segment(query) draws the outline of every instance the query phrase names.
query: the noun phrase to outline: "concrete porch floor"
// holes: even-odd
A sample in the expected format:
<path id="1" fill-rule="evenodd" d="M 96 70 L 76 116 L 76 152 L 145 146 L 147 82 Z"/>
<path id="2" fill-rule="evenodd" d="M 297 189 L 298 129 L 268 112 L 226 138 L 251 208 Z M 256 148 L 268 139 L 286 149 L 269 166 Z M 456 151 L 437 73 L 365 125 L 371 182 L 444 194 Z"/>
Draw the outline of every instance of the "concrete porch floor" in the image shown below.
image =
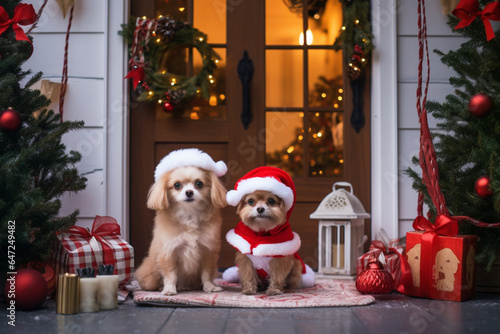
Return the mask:
<path id="1" fill-rule="evenodd" d="M 55 302 L 47 299 L 40 310 L 32 311 L 16 311 L 16 327 L 8 326 L 6 305 L 2 303 L 0 333 L 38 333 L 42 334 L 61 333 L 69 334 L 86 333 L 180 333 L 184 334 L 193 333 L 213 334 L 217 333 L 246 334 L 256 333 L 260 334 L 301 333 L 489 333 L 498 333 L 500 326 L 500 294 L 477 293 L 475 299 L 463 302 L 450 302 L 409 297 L 396 293 L 376 297 L 376 301 L 370 305 L 354 307 L 309 308 L 265 309 L 162 307 L 135 305 L 130 298 L 116 310 L 72 315 L 60 315 L 55 313 Z"/>

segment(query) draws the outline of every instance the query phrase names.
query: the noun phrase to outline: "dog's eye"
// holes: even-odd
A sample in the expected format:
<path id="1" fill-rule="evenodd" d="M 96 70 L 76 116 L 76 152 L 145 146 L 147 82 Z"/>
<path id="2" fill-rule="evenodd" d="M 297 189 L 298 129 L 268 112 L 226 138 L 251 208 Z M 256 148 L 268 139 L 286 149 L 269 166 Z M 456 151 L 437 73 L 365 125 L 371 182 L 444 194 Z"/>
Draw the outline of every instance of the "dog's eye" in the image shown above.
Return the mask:
<path id="1" fill-rule="evenodd" d="M 195 186 L 197 189 L 201 189 L 203 186 L 204 185 L 202 181 L 198 180 L 195 182 Z"/>
<path id="2" fill-rule="evenodd" d="M 255 204 L 255 200 L 251 198 L 252 199 L 250 199 L 247 201 L 248 205 L 253 206 Z"/>
<path id="3" fill-rule="evenodd" d="M 276 204 L 276 200 L 273 198 L 269 198 L 268 200 L 268 204 L 271 205 L 271 206 Z"/>
<path id="4" fill-rule="evenodd" d="M 174 185 L 174 189 L 179 190 L 182 186 L 180 182 L 176 182 Z"/>

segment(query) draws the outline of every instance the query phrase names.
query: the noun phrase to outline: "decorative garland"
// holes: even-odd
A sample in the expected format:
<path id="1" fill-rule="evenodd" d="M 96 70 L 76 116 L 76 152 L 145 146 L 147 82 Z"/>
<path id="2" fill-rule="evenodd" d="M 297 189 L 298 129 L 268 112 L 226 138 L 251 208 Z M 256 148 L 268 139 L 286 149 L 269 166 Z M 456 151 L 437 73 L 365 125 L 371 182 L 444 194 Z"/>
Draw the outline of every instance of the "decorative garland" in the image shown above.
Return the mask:
<path id="1" fill-rule="evenodd" d="M 165 111 L 171 111 L 177 103 L 183 100 L 188 101 L 200 92 L 204 99 L 209 99 L 209 84 L 213 83 L 212 74 L 220 57 L 207 43 L 207 35 L 183 22 L 160 16 L 158 19 L 137 18 L 135 24 L 122 25 L 123 29 L 120 33 L 131 46 L 129 63 L 130 71 L 126 77 L 132 79 L 134 89 L 138 95 L 138 101 L 156 101 L 163 104 Z M 161 66 L 169 51 L 178 47 L 196 48 L 202 59 L 202 67 L 198 74 L 191 76 L 186 76 L 170 73 Z"/>
<path id="2" fill-rule="evenodd" d="M 342 49 L 349 79 L 354 80 L 359 78 L 364 67 L 368 62 L 366 58 L 374 47 L 372 42 L 373 36 L 371 31 L 370 14 L 370 0 L 339 0 L 344 4 L 343 15 L 343 25 L 338 36 L 333 45 L 334 50 L 338 51 Z"/>

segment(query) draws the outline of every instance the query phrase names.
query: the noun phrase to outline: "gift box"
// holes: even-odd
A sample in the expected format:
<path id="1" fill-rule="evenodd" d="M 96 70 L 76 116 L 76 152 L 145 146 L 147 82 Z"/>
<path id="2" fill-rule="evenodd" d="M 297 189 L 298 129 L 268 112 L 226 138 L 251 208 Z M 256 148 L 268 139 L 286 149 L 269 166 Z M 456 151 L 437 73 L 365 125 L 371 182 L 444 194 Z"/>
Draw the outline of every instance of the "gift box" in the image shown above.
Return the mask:
<path id="1" fill-rule="evenodd" d="M 386 270 L 390 272 L 394 280 L 394 288 L 400 292 L 404 292 L 404 282 L 410 279 L 409 265 L 406 259 L 403 255 L 404 249 L 403 245 L 401 245 L 399 239 L 391 240 L 387 247 L 382 241 L 376 240 L 372 241 L 368 252 L 357 258 L 357 275 L 359 276 L 362 271 L 366 269 L 371 254 L 373 254 L 384 266 Z"/>
<path id="2" fill-rule="evenodd" d="M 73 226 L 66 231 L 57 233 L 58 242 L 53 260 L 56 273 L 75 273 L 75 269 L 80 268 L 92 267 L 97 270 L 99 264 L 114 265 L 114 275 L 118 275 L 120 289 L 124 287 L 131 279 L 134 267 L 134 250 L 132 246 L 120 237 L 120 227 L 114 218 L 107 216 L 96 216 L 91 231 L 85 228 L 77 226 Z"/>
<path id="3" fill-rule="evenodd" d="M 475 258 L 476 236 L 468 235 L 458 235 L 458 222 L 446 216 L 438 216 L 434 224 L 420 215 L 413 223 L 415 230 L 406 234 L 406 256 L 410 266 L 412 279 L 406 282 L 404 293 L 408 295 L 444 300 L 457 301 L 462 301 L 474 298 L 475 292 Z"/>

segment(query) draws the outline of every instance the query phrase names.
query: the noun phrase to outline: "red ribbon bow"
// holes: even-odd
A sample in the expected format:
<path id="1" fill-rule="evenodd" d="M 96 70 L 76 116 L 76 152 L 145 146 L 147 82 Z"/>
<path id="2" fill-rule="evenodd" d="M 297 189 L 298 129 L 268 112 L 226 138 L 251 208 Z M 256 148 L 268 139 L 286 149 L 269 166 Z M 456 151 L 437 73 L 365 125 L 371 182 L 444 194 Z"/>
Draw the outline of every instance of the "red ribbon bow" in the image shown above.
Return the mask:
<path id="1" fill-rule="evenodd" d="M 373 240 L 368 251 L 379 250 L 386 256 L 392 253 L 396 253 L 400 260 L 401 272 L 401 280 L 398 282 L 394 282 L 398 284 L 395 287 L 396 290 L 401 293 L 404 293 L 404 286 L 407 281 L 411 279 L 411 271 L 410 266 L 406 257 L 399 252 L 396 248 L 392 247 L 388 247 L 381 241 L 377 240 Z"/>
<path id="2" fill-rule="evenodd" d="M 490 20 L 496 21 L 500 21 L 500 1 L 497 1 L 486 4 L 483 10 L 480 10 L 478 0 L 461 0 L 457 7 L 451 13 L 462 21 L 454 28 L 457 29 L 462 28 L 468 26 L 474 21 L 476 17 L 480 17 L 485 27 L 486 36 L 488 41 L 495 37 L 494 31 L 492 26 Z"/>
<path id="3" fill-rule="evenodd" d="M 458 221 L 447 216 L 443 215 L 439 215 L 436 219 L 434 224 L 433 224 L 423 216 L 417 216 L 413 223 L 413 228 L 416 230 L 425 231 L 422 235 L 421 244 L 420 267 L 420 290 L 423 297 L 430 297 L 430 293 L 432 285 L 432 278 L 433 254 L 435 254 L 434 249 L 433 251 L 435 237 L 439 235 L 446 236 L 455 236 L 459 234 Z"/>
<path id="4" fill-rule="evenodd" d="M 105 236 L 120 235 L 120 227 L 117 222 L 113 217 L 105 216 L 96 216 L 91 231 L 85 228 L 78 226 L 74 226 L 70 227 L 67 231 L 61 232 L 72 234 L 80 237 L 88 241 L 93 237 L 101 244 L 102 248 L 103 256 L 103 260 L 104 264 L 114 264 L 116 272 L 116 261 L 114 257 L 112 248 L 104 238 Z"/>
<path id="5" fill-rule="evenodd" d="M 11 25 L 13 29 L 15 34 L 16 40 L 20 41 L 23 40 L 28 41 L 31 45 L 31 40 L 27 37 L 23 30 L 19 25 L 27 25 L 32 24 L 36 21 L 37 15 L 31 4 L 18 4 L 14 9 L 14 13 L 12 19 L 10 19 L 8 14 L 4 8 L 0 6 L 0 35 L 2 35 Z"/>

